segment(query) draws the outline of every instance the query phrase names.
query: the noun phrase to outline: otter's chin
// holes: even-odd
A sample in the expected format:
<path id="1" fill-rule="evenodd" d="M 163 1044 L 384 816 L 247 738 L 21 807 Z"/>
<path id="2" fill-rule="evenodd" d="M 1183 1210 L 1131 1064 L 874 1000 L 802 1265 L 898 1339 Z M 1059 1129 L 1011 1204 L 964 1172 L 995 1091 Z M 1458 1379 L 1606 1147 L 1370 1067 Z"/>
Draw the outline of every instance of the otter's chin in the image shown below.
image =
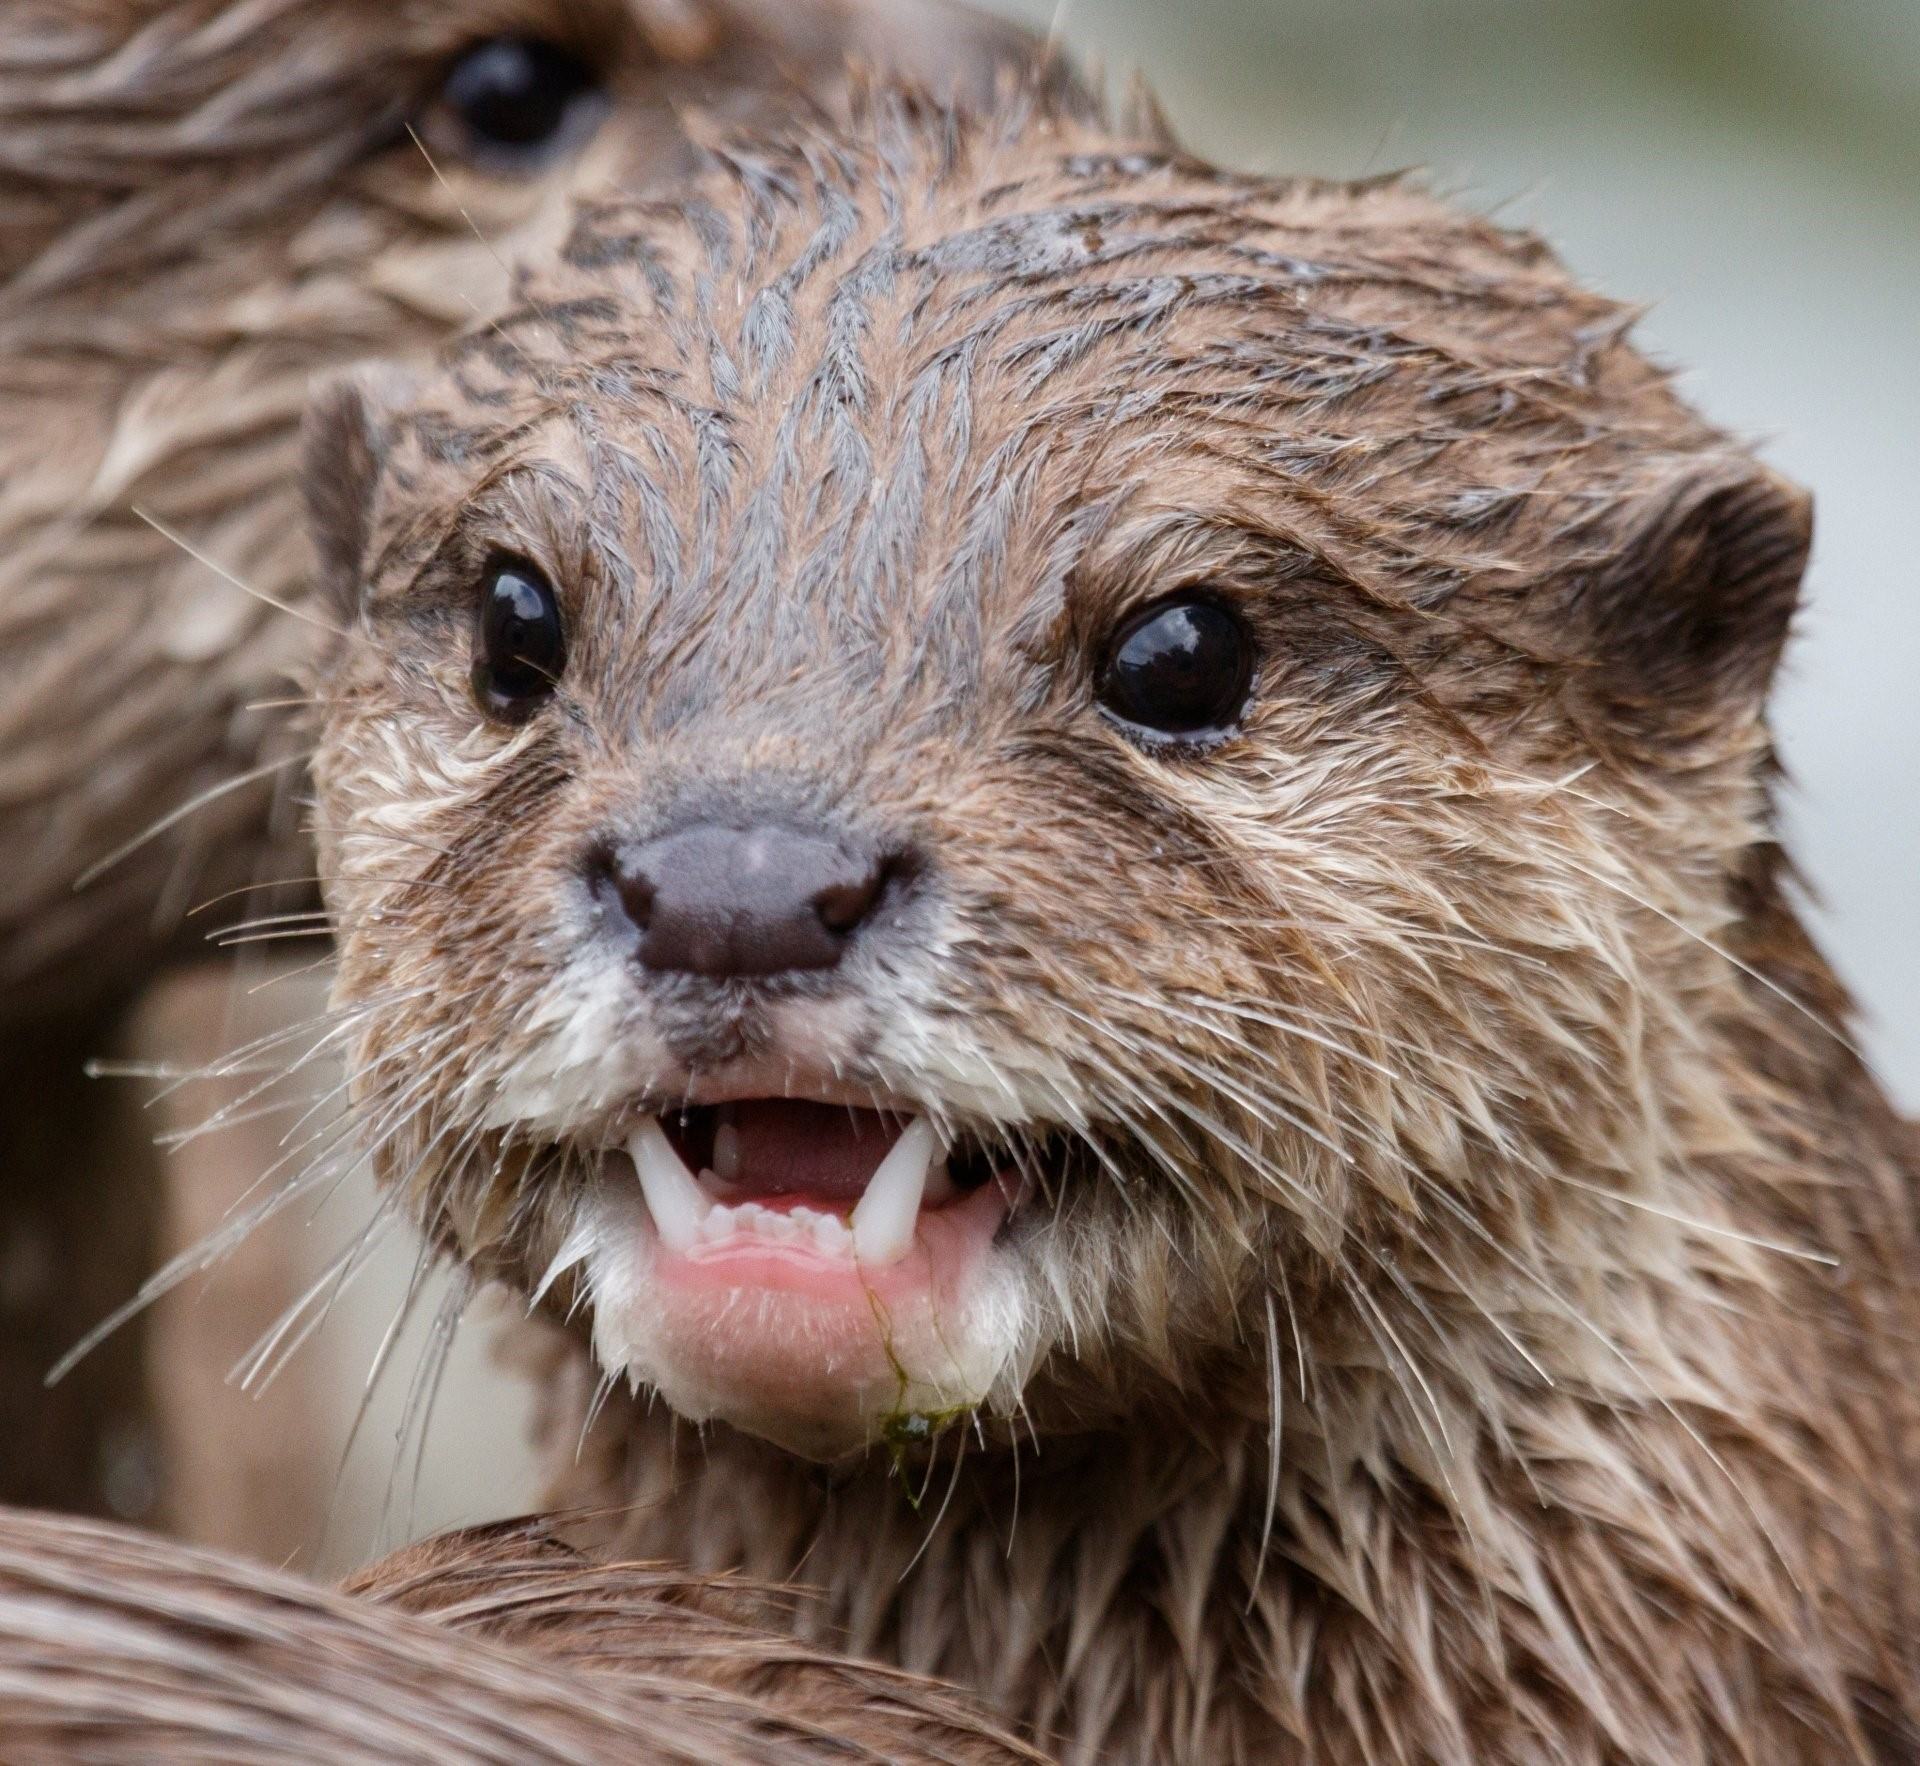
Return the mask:
<path id="1" fill-rule="evenodd" d="M 1023 1334 L 1025 1284 L 1016 1255 L 997 1240 L 1017 1197 L 1011 1186 L 992 1182 L 895 1213 L 882 1261 L 861 1255 L 873 1214 L 808 1193 L 780 1192 L 744 1202 L 713 1194 L 714 1174 L 701 1170 L 697 1194 L 670 1170 L 671 1194 L 649 1161 L 665 1161 L 665 1139 L 655 1134 L 648 1145 L 636 1137 L 632 1159 L 609 1154 L 554 1268 L 580 1264 L 591 1308 L 594 1352 L 606 1372 L 656 1390 L 677 1413 L 694 1422 L 722 1421 L 807 1458 L 830 1461 L 982 1405 L 1012 1368 Z"/>

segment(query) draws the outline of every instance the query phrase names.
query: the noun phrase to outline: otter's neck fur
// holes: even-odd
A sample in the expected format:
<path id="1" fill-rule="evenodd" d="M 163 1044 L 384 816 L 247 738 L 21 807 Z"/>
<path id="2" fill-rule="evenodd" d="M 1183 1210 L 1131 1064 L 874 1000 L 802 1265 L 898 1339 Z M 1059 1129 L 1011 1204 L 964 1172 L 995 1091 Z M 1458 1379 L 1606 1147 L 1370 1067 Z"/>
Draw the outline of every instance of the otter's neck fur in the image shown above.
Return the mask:
<path id="1" fill-rule="evenodd" d="M 1457 1385 L 1446 1367 L 1392 1368 L 1342 1353 L 1339 1318 L 1303 1306 L 1304 1355 L 1271 1369 L 1261 1320 L 1250 1320 L 1246 1362 L 1119 1429 L 967 1449 L 904 1468 L 886 1455 L 831 1473 L 722 1428 L 700 1437 L 656 1407 L 604 1411 L 558 1493 L 566 1503 L 622 1506 L 609 1546 L 815 1584 L 829 1597 L 804 1623 L 837 1629 L 851 1647 L 970 1684 L 1070 1760 L 1242 1762 L 1794 1761 L 1913 1758 L 1920 1654 L 1888 1661 L 1885 1638 L 1920 1639 L 1920 1514 L 1897 1469 L 1911 1460 L 1912 1415 L 1897 1403 L 1915 1320 L 1904 1274 L 1920 1255 L 1911 1190 L 1912 1138 L 1843 1041 L 1846 998 L 1781 899 L 1776 850 L 1760 847 L 1730 954 L 1744 969 L 1712 1044 L 1728 1101 L 1753 1134 L 1745 1151 L 1700 1145 L 1678 1162 L 1659 1207 L 1716 1217 L 1716 1198 L 1741 1197 L 1740 1230 L 1794 1249 L 1776 1254 L 1709 1234 L 1682 1237 L 1691 1255 L 1657 1272 L 1615 1268 L 1587 1289 L 1606 1309 L 1533 1354 L 1534 1377 Z M 1281 1379 L 1278 1477 L 1270 1477 L 1269 1373 Z M 1757 1279 L 1736 1279 L 1718 1244 L 1759 1255 Z M 1466 1366 L 1472 1326 L 1453 1316 Z"/>

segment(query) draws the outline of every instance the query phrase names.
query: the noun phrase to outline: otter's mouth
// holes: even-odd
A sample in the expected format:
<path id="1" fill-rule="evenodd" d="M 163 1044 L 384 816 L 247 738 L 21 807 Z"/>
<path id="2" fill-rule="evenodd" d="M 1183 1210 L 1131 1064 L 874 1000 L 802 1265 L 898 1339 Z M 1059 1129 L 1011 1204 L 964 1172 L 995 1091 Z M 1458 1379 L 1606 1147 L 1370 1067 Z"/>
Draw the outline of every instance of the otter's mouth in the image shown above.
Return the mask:
<path id="1" fill-rule="evenodd" d="M 845 1262 L 876 1271 L 901 1262 L 914 1250 L 923 1213 L 939 1212 L 1000 1179 L 997 1150 L 977 1142 L 950 1148 L 928 1117 L 785 1098 L 760 1098 L 703 1107 L 643 1121 L 626 1147 L 663 1248 L 676 1255 L 709 1260 L 733 1250 L 786 1248 L 829 1263 Z"/>
<path id="2" fill-rule="evenodd" d="M 1008 1235 L 1030 1187 L 1011 1146 L 988 1137 L 948 1138 L 930 1114 L 793 1097 L 743 1097 L 640 1118 L 620 1150 L 608 1152 L 547 1281 L 568 1265 L 583 1263 L 597 1352 L 605 1370 L 660 1389 L 676 1410 L 695 1420 L 721 1418 L 823 1458 L 854 1449 L 902 1413 L 957 1413 L 980 1403 L 1009 1364 L 1022 1333 L 1016 1260 Z"/>

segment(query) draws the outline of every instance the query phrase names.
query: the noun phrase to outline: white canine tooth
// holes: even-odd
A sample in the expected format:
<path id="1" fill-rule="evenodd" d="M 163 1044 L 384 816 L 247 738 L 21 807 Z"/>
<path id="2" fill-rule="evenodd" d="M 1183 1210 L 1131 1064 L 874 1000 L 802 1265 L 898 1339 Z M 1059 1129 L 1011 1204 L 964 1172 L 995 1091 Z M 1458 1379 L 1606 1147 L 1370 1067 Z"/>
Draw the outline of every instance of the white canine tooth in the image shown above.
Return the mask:
<path id="1" fill-rule="evenodd" d="M 627 1144 L 654 1224 L 663 1244 L 672 1252 L 683 1253 L 698 1242 L 709 1204 L 692 1173 L 674 1149 L 656 1118 L 646 1118 Z"/>
<path id="2" fill-rule="evenodd" d="M 732 1106 L 721 1106 L 714 1134 L 713 1155 L 713 1171 L 721 1181 L 731 1183 L 737 1178 L 739 1170 L 739 1134 L 732 1120 Z"/>
<path id="3" fill-rule="evenodd" d="M 851 1220 L 854 1252 L 862 1262 L 879 1265 L 899 1260 L 910 1249 L 929 1169 L 942 1152 L 932 1123 L 921 1115 L 909 1124 L 871 1177 Z"/>

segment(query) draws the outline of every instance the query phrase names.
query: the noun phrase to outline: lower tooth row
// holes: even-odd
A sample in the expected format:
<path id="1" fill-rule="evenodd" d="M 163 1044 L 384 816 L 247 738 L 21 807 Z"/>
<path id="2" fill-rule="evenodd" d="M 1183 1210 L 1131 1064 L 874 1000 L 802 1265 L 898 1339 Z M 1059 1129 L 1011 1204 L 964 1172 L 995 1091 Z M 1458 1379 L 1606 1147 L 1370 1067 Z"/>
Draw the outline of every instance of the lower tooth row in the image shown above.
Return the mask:
<path id="1" fill-rule="evenodd" d="M 717 1243 L 741 1234 L 791 1243 L 809 1240 L 822 1251 L 844 1255 L 851 1251 L 853 1240 L 848 1227 L 837 1217 L 800 1206 L 788 1211 L 771 1210 L 751 1202 L 733 1206 L 714 1206 L 700 1223 L 699 1236 L 705 1242 Z"/>

